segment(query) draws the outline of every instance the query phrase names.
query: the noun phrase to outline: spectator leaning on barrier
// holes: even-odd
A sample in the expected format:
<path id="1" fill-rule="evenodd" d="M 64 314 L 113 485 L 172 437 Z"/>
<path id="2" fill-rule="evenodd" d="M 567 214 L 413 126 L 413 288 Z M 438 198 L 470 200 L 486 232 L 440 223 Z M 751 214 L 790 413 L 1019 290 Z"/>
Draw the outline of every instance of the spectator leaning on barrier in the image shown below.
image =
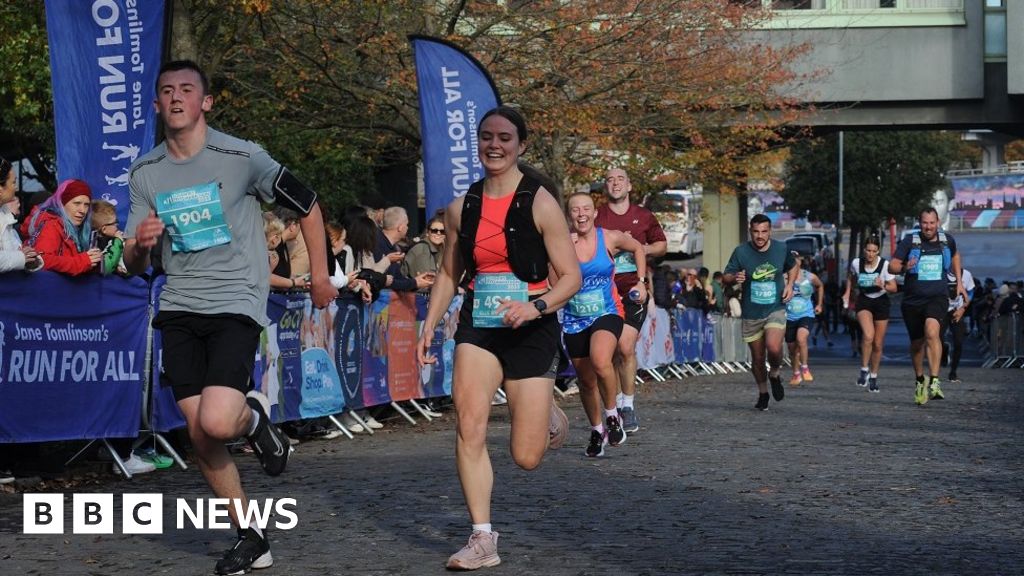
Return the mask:
<path id="1" fill-rule="evenodd" d="M 402 273 L 407 277 L 414 278 L 424 273 L 432 280 L 434 276 L 439 269 L 443 252 L 446 232 L 443 215 L 435 215 L 428 223 L 422 239 L 413 245 L 406 254 L 401 266 Z M 429 286 L 420 290 L 429 291 Z"/>
<path id="2" fill-rule="evenodd" d="M 102 274 L 107 275 L 115 272 L 122 275 L 127 274 L 122 258 L 124 242 L 122 233 L 118 228 L 116 209 L 114 205 L 104 200 L 93 200 L 90 221 L 96 238 L 95 243 L 96 247 L 102 250 L 102 257 L 99 267 Z"/>
<path id="3" fill-rule="evenodd" d="M 338 223 L 328 223 L 326 227 L 331 253 L 331 257 L 335 259 L 335 269 L 331 276 L 331 284 L 340 291 L 358 294 L 367 302 L 371 301 L 371 292 L 365 281 L 357 278 L 358 271 L 354 267 L 354 260 L 350 248 L 346 243 L 346 230 Z"/>
<path id="4" fill-rule="evenodd" d="M 238 531 L 238 540 L 215 565 L 216 574 L 238 574 L 273 565 L 269 543 L 259 525 L 241 529 L 237 510 L 248 506 L 237 468 L 224 443 L 245 435 L 267 474 L 275 476 L 285 471 L 290 445 L 268 416 L 270 404 L 266 397 L 251 390 L 253 369 L 262 329 L 270 323 L 265 310 L 270 291 L 261 202 L 284 203 L 303 214 L 300 224 L 309 242 L 312 281 L 311 300 L 318 309 L 327 306 L 338 294 L 329 282 L 322 214 L 315 194 L 258 145 L 209 128 L 204 114 L 214 106 L 206 76 L 193 61 L 171 61 L 162 66 L 157 77 L 155 106 L 163 124 L 166 140 L 132 163 L 129 182 L 131 202 L 125 258 L 130 271 L 139 272 L 148 266 L 151 250 L 160 239 L 166 280 L 153 326 L 162 331 L 163 381 L 172 387 L 203 475 L 215 496 L 233 501 L 227 512 Z M 183 220 L 178 215 L 184 212 L 197 216 Z M 204 209 L 215 202 L 220 210 Z"/>
<path id="5" fill-rule="evenodd" d="M 271 273 L 271 286 L 273 289 L 274 272 L 280 263 L 280 255 L 277 248 L 282 244 L 283 240 L 284 224 L 271 212 L 264 212 L 264 232 L 266 240 L 268 253 L 268 262 Z"/>
<path id="6" fill-rule="evenodd" d="M 91 190 L 86 182 L 72 178 L 61 183 L 55 193 L 36 208 L 23 225 L 25 236 L 43 258 L 45 269 L 74 276 L 85 274 L 93 270 L 101 260 L 102 254 L 101 250 L 92 246 L 92 229 L 89 217 L 91 197 Z"/>
<path id="7" fill-rule="evenodd" d="M 16 193 L 17 189 L 16 178 L 12 165 L 5 159 L 0 156 L 0 273 L 18 270 L 36 271 L 43 266 L 43 261 L 34 247 L 23 245 L 16 228 L 16 215 L 11 212 L 11 203 L 17 199 Z"/>
<path id="8" fill-rule="evenodd" d="M 284 247 L 283 251 L 287 253 L 289 266 L 289 277 L 298 279 L 304 283 L 310 271 L 309 257 L 304 238 L 301 231 L 299 214 L 295 211 L 282 206 L 275 206 L 272 211 L 284 224 L 286 229 L 282 236 Z"/>
<path id="9" fill-rule="evenodd" d="M 722 273 L 719 271 L 715 271 L 708 286 L 710 311 L 713 313 L 724 314 L 727 304 L 724 289 L 722 282 Z"/>
<path id="10" fill-rule="evenodd" d="M 406 256 L 397 246 L 402 239 L 406 238 L 409 228 L 409 218 L 404 208 L 398 207 L 390 207 L 384 211 L 384 225 L 378 237 L 378 242 L 374 255 L 377 259 L 386 256 L 391 261 L 385 273 L 387 274 L 386 287 L 396 291 L 402 291 L 407 292 L 430 288 L 434 282 L 435 272 L 429 271 L 422 271 L 412 278 L 402 273 L 401 264 Z"/>

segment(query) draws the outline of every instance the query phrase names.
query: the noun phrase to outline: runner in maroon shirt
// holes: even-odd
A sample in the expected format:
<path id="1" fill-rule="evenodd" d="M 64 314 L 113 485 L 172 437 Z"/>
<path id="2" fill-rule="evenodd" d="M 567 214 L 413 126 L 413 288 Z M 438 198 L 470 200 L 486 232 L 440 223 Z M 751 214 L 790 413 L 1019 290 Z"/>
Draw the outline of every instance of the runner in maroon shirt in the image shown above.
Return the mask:
<path id="1" fill-rule="evenodd" d="M 636 346 L 640 330 L 646 317 L 647 298 L 642 302 L 634 302 L 629 295 L 630 290 L 638 281 L 647 282 L 647 278 L 638 278 L 632 254 L 623 252 L 615 256 L 615 283 L 625 309 L 625 325 L 618 342 L 618 352 L 616 356 L 616 367 L 619 377 L 620 391 L 617 401 L 624 430 L 629 433 L 637 432 L 639 427 L 634 405 L 637 366 Z M 667 247 L 666 237 L 659 223 L 651 211 L 639 206 L 631 205 L 629 195 L 632 189 L 628 176 L 624 170 L 616 168 L 608 171 L 606 178 L 606 191 L 607 203 L 598 209 L 595 224 L 601 228 L 625 232 L 642 243 L 649 259 L 665 255 Z"/>

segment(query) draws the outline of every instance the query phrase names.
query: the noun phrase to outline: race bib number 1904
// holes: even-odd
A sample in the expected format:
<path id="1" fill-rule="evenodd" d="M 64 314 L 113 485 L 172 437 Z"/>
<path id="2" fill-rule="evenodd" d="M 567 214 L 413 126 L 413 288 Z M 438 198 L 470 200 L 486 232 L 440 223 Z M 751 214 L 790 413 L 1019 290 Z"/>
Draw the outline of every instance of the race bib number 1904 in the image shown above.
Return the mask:
<path id="1" fill-rule="evenodd" d="M 230 231 L 223 216 L 218 184 L 213 182 L 205 184 L 159 193 L 156 198 L 156 212 L 165 225 L 171 240 L 173 252 L 197 252 L 210 247 L 229 243 L 231 239 Z"/>

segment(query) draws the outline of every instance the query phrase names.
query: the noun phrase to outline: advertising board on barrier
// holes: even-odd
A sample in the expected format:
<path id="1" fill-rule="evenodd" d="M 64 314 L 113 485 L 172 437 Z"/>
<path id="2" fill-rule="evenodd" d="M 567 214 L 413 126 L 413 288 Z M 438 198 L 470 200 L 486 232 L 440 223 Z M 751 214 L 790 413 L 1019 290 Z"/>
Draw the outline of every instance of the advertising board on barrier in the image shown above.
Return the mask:
<path id="1" fill-rule="evenodd" d="M 140 425 L 147 332 L 148 285 L 138 278 L 102 277 L 69 278 L 45 270 L 29 275 L 6 274 L 0 283 L 0 442 L 23 442 L 136 436 Z"/>

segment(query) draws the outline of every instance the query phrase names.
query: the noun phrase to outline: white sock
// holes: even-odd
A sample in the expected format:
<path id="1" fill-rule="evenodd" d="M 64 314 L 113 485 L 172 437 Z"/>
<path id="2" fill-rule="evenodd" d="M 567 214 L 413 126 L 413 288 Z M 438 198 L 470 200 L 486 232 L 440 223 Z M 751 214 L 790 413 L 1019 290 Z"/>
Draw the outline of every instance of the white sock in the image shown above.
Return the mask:
<path id="1" fill-rule="evenodd" d="M 877 378 L 877 373 L 870 373 L 869 377 L 872 378 Z"/>
<path id="2" fill-rule="evenodd" d="M 604 415 L 605 419 L 606 419 L 613 416 L 618 418 L 618 410 L 615 408 L 611 409 L 605 409 L 604 411 Z"/>
<path id="3" fill-rule="evenodd" d="M 492 527 L 491 523 L 486 523 L 482 524 L 472 524 L 472 531 L 478 531 L 488 533 L 492 533 Z"/>
<path id="4" fill-rule="evenodd" d="M 801 370 L 807 370 L 809 369 L 807 364 L 801 364 L 800 367 Z"/>
<path id="5" fill-rule="evenodd" d="M 861 367 L 861 372 L 869 372 L 869 368 L 867 367 Z"/>
<path id="6" fill-rule="evenodd" d="M 259 413 L 253 409 L 250 409 L 252 416 L 251 426 L 247 436 L 252 436 L 256 432 L 260 419 Z"/>
<path id="7" fill-rule="evenodd" d="M 603 436 L 605 432 L 605 429 L 603 424 L 599 424 L 595 426 L 592 426 L 592 430 L 596 431 Z"/>
<path id="8" fill-rule="evenodd" d="M 624 404 L 624 396 L 622 393 L 618 393 L 616 397 L 616 404 L 617 408 L 622 408 Z"/>
<path id="9" fill-rule="evenodd" d="M 634 408 L 634 395 L 622 395 L 622 405 L 619 407 L 626 408 Z"/>

